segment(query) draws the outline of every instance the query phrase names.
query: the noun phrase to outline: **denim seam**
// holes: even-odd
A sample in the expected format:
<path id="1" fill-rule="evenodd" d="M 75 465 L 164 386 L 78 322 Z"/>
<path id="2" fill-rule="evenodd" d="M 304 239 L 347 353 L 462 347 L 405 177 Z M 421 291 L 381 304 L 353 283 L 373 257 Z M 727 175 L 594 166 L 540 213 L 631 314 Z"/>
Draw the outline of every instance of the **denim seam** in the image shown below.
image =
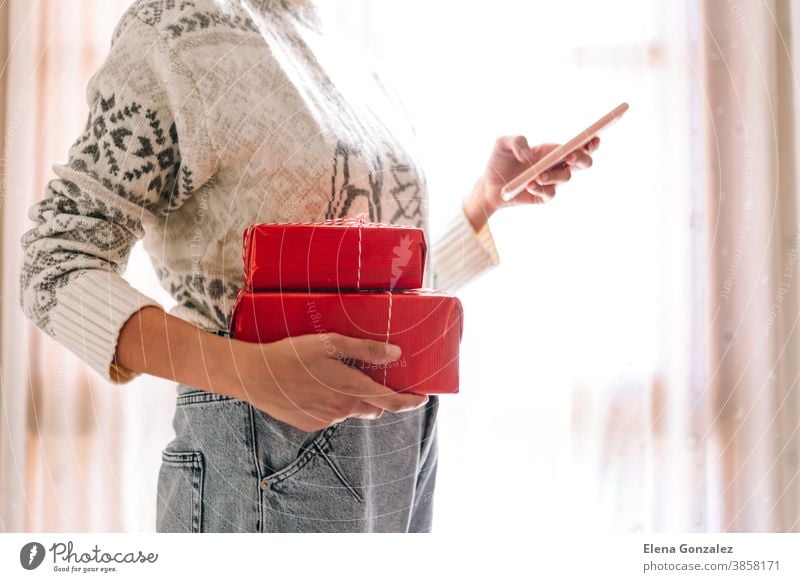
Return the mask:
<path id="1" fill-rule="evenodd" d="M 204 473 L 204 465 L 201 451 L 197 453 L 196 459 L 199 466 L 197 470 L 193 470 L 193 473 L 197 473 L 193 476 L 193 488 L 194 492 L 197 496 L 197 499 L 194 505 L 193 516 L 193 528 L 195 532 L 202 533 L 203 501 Z"/>
<path id="2" fill-rule="evenodd" d="M 167 465 L 177 467 L 184 467 L 189 466 L 194 469 L 201 469 L 202 467 L 199 458 L 201 451 L 176 451 L 164 450 L 162 453 L 162 462 Z"/>
<path id="3" fill-rule="evenodd" d="M 430 451 L 436 428 L 436 418 L 432 416 L 437 413 L 438 407 L 438 399 L 436 404 L 430 402 L 430 408 L 426 410 L 426 415 L 422 438 L 420 442 L 420 473 L 427 461 Z M 419 482 L 420 474 L 417 474 L 417 483 Z"/>
<path id="4" fill-rule="evenodd" d="M 162 453 L 162 462 L 167 466 L 182 469 L 189 469 L 191 472 L 191 489 L 192 503 L 191 526 L 192 533 L 200 533 L 202 530 L 203 493 L 204 469 L 203 456 L 201 451 L 174 451 L 164 450 Z"/>
<path id="5" fill-rule="evenodd" d="M 339 425 L 335 424 L 328 428 L 322 433 L 321 438 L 317 440 L 305 450 L 302 456 L 297 460 L 295 465 L 285 473 L 279 474 L 268 479 L 270 483 L 275 484 L 279 483 L 292 476 L 305 466 L 313 457 L 318 455 L 317 448 L 327 443 L 333 433 Z"/>
<path id="6" fill-rule="evenodd" d="M 315 444 L 320 454 L 334 472 L 340 481 L 347 487 L 360 504 L 363 502 L 363 498 L 349 482 L 337 466 L 319 444 Z"/>
<path id="7" fill-rule="evenodd" d="M 409 528 L 413 519 L 419 503 L 422 499 L 417 499 L 417 491 L 419 490 L 421 480 L 425 475 L 426 465 L 430 456 L 434 434 L 438 427 L 436 418 L 431 419 L 431 415 L 438 413 L 438 398 L 436 403 L 430 403 L 430 409 L 426 410 L 426 418 L 423 430 L 423 436 L 420 442 L 420 460 L 419 469 L 416 476 L 414 490 L 412 494 L 411 511 L 409 512 L 408 523 Z"/>
<path id="8" fill-rule="evenodd" d="M 219 401 L 230 401 L 235 399 L 231 397 L 214 393 L 205 392 L 201 393 L 196 393 L 184 394 L 177 397 L 176 405 L 182 405 Z"/>
<path id="9" fill-rule="evenodd" d="M 253 406 L 248 406 L 248 413 L 250 429 L 250 443 L 256 475 L 257 475 L 256 490 L 260 500 L 263 494 L 260 487 L 262 476 L 260 469 L 260 464 L 258 459 L 257 442 L 255 428 L 254 410 Z M 258 504 L 258 516 L 257 531 L 261 531 L 263 517 L 263 503 L 259 502 Z"/>

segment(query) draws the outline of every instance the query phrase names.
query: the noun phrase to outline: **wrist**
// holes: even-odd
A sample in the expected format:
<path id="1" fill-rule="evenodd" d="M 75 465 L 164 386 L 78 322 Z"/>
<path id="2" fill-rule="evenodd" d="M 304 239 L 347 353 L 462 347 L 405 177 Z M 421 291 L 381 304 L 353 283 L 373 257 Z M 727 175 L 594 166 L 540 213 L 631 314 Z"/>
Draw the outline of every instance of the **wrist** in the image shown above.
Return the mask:
<path id="1" fill-rule="evenodd" d="M 478 232 L 487 224 L 490 217 L 496 212 L 497 208 L 489 202 L 486 193 L 485 177 L 481 176 L 476 183 L 471 193 L 463 202 L 463 210 L 474 230 Z"/>
<path id="2" fill-rule="evenodd" d="M 243 344 L 216 335 L 170 314 L 159 308 L 147 306 L 130 317 L 120 332 L 117 348 L 111 370 L 111 374 L 123 379 L 131 374 L 147 374 L 174 381 L 206 391 L 233 396 L 237 386 L 230 379 L 239 377 L 234 363 L 233 344 Z"/>
<path id="3" fill-rule="evenodd" d="M 241 372 L 236 363 L 245 361 L 241 351 L 250 345 L 232 338 L 222 337 L 209 332 L 204 332 L 201 341 L 200 350 L 200 358 L 207 363 L 203 368 L 205 385 L 204 389 L 211 392 L 240 399 L 242 395 L 241 378 Z"/>
<path id="4" fill-rule="evenodd" d="M 208 334 L 210 343 L 208 362 L 208 391 L 251 403 L 256 395 L 253 391 L 255 385 L 262 410 L 265 402 L 273 400 L 273 396 L 279 392 L 274 375 L 276 370 L 268 365 L 260 365 L 272 360 L 271 344 L 259 344 Z"/>
<path id="5" fill-rule="evenodd" d="M 176 381 L 205 391 L 233 397 L 230 378 L 237 378 L 229 344 L 233 341 L 217 335 L 169 314 L 166 333 L 169 345 L 169 353 Z"/>

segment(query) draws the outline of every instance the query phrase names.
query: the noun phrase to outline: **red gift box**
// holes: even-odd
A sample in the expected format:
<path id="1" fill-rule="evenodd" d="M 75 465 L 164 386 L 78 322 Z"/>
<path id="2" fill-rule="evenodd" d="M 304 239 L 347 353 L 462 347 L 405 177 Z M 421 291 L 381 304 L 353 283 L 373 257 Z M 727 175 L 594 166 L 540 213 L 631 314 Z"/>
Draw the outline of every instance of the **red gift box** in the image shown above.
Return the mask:
<path id="1" fill-rule="evenodd" d="M 243 232 L 243 255 L 245 286 L 253 290 L 379 290 L 414 289 L 422 286 L 425 259 L 427 250 L 423 230 L 412 226 L 371 223 L 360 217 L 333 220 L 317 223 L 277 224 L 253 224 Z"/>
<path id="2" fill-rule="evenodd" d="M 263 293 L 241 290 L 235 301 L 231 326 L 232 337 L 245 341 L 266 343 L 300 335 L 315 334 L 332 349 L 327 334 L 334 333 L 399 345 L 403 353 L 399 359 L 386 365 L 354 362 L 356 368 L 362 370 L 376 381 L 399 392 L 412 392 L 422 394 L 457 393 L 459 384 L 459 347 L 463 325 L 463 313 L 461 303 L 457 298 L 442 291 L 422 290 L 399 292 L 353 292 L 349 293 L 297 292 Z"/>

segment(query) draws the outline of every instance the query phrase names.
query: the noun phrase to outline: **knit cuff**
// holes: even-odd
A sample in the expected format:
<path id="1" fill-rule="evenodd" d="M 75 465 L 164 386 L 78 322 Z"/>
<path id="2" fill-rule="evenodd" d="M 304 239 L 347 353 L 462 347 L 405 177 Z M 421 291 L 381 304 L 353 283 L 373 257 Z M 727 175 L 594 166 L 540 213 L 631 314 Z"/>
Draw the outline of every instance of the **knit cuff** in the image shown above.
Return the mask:
<path id="1" fill-rule="evenodd" d="M 435 246 L 436 287 L 452 291 L 465 285 L 485 272 L 497 265 L 501 262 L 488 223 L 477 233 L 462 209 L 451 221 Z"/>
<path id="2" fill-rule="evenodd" d="M 90 269 L 70 280 L 57 294 L 57 304 L 51 314 L 51 321 L 53 325 L 53 337 L 73 352 L 108 381 L 114 384 L 125 384 L 141 374 L 123 368 L 114 362 L 119 333 L 129 318 L 145 306 L 162 307 L 159 303 L 138 291 L 117 273 L 98 269 Z"/>

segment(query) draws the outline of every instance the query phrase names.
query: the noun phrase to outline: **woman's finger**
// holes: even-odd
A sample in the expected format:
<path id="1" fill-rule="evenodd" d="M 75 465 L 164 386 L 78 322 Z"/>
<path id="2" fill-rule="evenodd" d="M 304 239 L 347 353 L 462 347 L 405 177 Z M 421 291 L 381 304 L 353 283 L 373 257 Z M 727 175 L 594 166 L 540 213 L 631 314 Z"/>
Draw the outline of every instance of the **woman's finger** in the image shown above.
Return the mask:
<path id="1" fill-rule="evenodd" d="M 567 166 L 550 168 L 535 178 L 535 182 L 541 185 L 555 184 L 568 181 L 571 177 L 571 169 Z"/>
<path id="2" fill-rule="evenodd" d="M 571 153 L 566 160 L 570 167 L 583 169 L 591 166 L 593 162 L 592 158 L 589 154 L 584 151 L 578 150 Z"/>
<path id="3" fill-rule="evenodd" d="M 521 163 L 529 165 L 533 162 L 533 158 L 531 155 L 531 148 L 528 144 L 527 139 L 523 136 L 519 135 L 517 136 L 504 136 L 497 139 L 496 146 L 497 148 L 504 149 L 511 152 L 517 160 Z"/>
<path id="4" fill-rule="evenodd" d="M 595 137 L 584 145 L 583 149 L 588 152 L 592 152 L 596 150 L 599 146 L 600 140 L 599 136 L 595 136 Z"/>
<path id="5" fill-rule="evenodd" d="M 349 416 L 366 420 L 374 420 L 381 417 L 384 411 L 384 410 L 380 408 L 363 401 L 359 401 L 351 412 Z"/>
<path id="6" fill-rule="evenodd" d="M 339 334 L 332 333 L 327 336 L 331 345 L 332 343 L 334 356 L 346 362 L 353 360 L 358 360 L 371 363 L 388 363 L 399 358 L 401 354 L 399 346 L 392 345 L 384 342 L 350 337 Z"/>
<path id="7" fill-rule="evenodd" d="M 556 187 L 553 185 L 543 185 L 537 182 L 530 182 L 527 187 L 527 192 L 531 194 L 539 197 L 545 201 L 551 200 L 555 197 L 556 191 Z"/>
<path id="8" fill-rule="evenodd" d="M 508 203 L 510 205 L 516 205 L 539 204 L 546 202 L 541 193 L 532 193 L 529 189 L 521 192 Z"/>

